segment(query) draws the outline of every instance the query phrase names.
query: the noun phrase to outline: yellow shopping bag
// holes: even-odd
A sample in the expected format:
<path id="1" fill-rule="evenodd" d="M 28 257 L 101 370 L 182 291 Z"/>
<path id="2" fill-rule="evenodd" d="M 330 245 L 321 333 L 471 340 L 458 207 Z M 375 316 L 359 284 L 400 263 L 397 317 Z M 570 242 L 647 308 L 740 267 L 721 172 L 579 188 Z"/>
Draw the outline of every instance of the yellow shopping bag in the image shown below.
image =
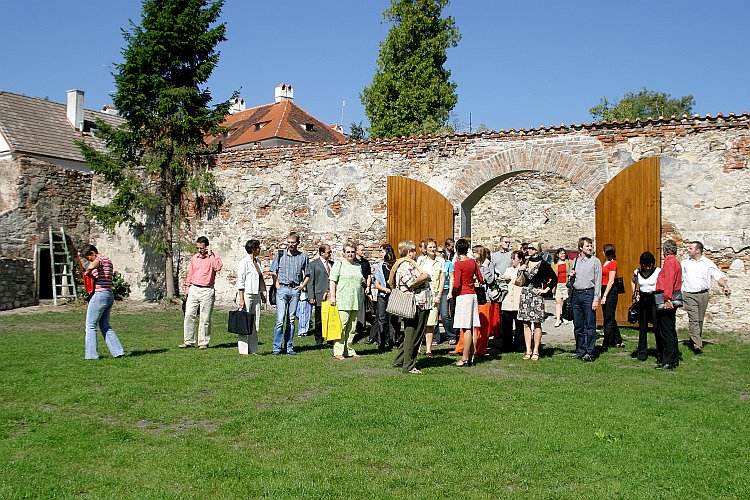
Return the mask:
<path id="1" fill-rule="evenodd" d="M 342 332 L 343 327 L 340 318 L 337 306 L 335 305 L 331 305 L 329 301 L 324 301 L 321 305 L 322 334 L 325 341 L 341 340 Z"/>

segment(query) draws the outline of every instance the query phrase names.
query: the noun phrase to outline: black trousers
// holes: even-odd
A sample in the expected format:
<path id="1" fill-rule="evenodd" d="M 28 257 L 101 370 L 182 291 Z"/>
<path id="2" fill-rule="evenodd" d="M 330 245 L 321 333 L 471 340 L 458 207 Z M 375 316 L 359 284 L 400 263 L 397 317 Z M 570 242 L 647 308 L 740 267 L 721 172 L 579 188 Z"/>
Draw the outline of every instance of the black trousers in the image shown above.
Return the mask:
<path id="1" fill-rule="evenodd" d="M 618 295 L 613 284 L 613 286 L 603 307 L 603 328 L 604 332 L 603 347 L 605 348 L 614 346 L 622 343 L 622 339 L 616 319 L 616 310 L 618 303 Z M 606 286 L 602 286 L 602 296 L 603 296 Z"/>
<path id="2" fill-rule="evenodd" d="M 382 296 L 378 295 L 376 306 L 376 320 L 373 324 L 370 335 L 370 340 L 374 343 L 378 343 L 380 348 L 393 347 L 397 342 L 400 331 L 400 317 L 386 313 L 387 303 L 387 296 Z"/>
<path id="3" fill-rule="evenodd" d="M 661 363 L 663 349 L 662 340 L 658 332 L 659 332 L 657 317 L 657 313 L 653 293 L 641 292 L 638 305 L 639 323 L 639 337 L 638 346 L 636 354 L 638 360 L 643 361 L 647 360 L 648 356 L 648 337 L 649 323 L 653 324 L 657 350 L 656 361 Z"/>
<path id="4" fill-rule="evenodd" d="M 517 320 L 517 311 L 509 311 L 501 310 L 501 322 L 500 322 L 503 350 L 507 352 L 525 352 L 525 345 L 523 329 L 523 322 Z"/>
<path id="5" fill-rule="evenodd" d="M 669 364 L 673 366 L 677 366 L 679 362 L 679 358 L 678 341 L 676 331 L 676 309 L 668 309 L 657 311 L 657 319 L 659 327 L 659 331 L 658 335 L 661 337 L 663 349 L 661 362 L 664 364 Z"/>
<path id="6" fill-rule="evenodd" d="M 316 303 L 314 306 L 314 313 L 313 334 L 317 345 L 323 345 L 324 341 L 322 334 L 322 308 L 320 304 Z"/>

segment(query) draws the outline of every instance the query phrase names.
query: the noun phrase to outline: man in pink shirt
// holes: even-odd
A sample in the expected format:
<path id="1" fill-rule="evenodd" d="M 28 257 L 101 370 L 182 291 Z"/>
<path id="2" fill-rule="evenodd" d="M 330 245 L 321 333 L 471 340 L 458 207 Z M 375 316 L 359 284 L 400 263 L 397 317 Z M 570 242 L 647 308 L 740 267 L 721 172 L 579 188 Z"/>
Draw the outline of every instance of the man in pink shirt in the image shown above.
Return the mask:
<path id="1" fill-rule="evenodd" d="M 223 265 L 220 257 L 208 248 L 209 240 L 204 236 L 197 238 L 196 247 L 198 252 L 190 259 L 186 283 L 186 290 L 187 298 L 184 323 L 184 342 L 177 347 L 184 348 L 195 346 L 195 317 L 200 307 L 200 316 L 198 328 L 198 349 L 207 349 L 210 339 L 211 315 L 215 298 L 215 291 L 214 286 L 216 273 L 221 270 Z"/>

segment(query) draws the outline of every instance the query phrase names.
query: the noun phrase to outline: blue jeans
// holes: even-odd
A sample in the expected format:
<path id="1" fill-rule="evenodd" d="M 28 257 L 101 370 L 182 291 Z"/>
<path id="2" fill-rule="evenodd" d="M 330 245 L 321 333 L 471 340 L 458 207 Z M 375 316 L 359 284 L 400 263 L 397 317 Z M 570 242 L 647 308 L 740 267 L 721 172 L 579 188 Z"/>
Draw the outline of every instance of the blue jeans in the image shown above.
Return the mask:
<path id="1" fill-rule="evenodd" d="M 448 289 L 444 289 L 440 299 L 439 309 L 442 325 L 446 335 L 449 340 L 457 340 L 455 332 L 453 328 L 453 318 L 450 312 L 451 307 L 451 303 L 455 301 L 455 297 L 449 301 L 447 297 L 449 291 Z M 436 327 L 435 332 L 435 341 L 440 342 L 439 331 Z"/>
<path id="2" fill-rule="evenodd" d="M 597 337 L 596 330 L 596 313 L 592 308 L 594 293 L 594 289 L 590 288 L 583 290 L 574 289 L 572 299 L 573 320 L 574 326 L 574 332 L 576 343 L 576 353 L 580 358 L 586 354 L 593 356 Z"/>
<path id="3" fill-rule="evenodd" d="M 301 291 L 284 285 L 277 288 L 276 301 L 276 320 L 274 328 L 274 335 L 272 352 L 278 355 L 282 350 L 282 342 L 286 345 L 286 353 L 293 352 L 293 327 Z"/>
<path id="4" fill-rule="evenodd" d="M 123 348 L 115 332 L 111 327 L 110 322 L 110 314 L 112 305 L 114 301 L 114 297 L 112 291 L 106 291 L 102 292 L 95 292 L 89 302 L 86 318 L 85 351 L 85 359 L 99 359 L 98 353 L 96 329 L 97 323 L 112 357 L 121 357 L 124 353 Z"/>

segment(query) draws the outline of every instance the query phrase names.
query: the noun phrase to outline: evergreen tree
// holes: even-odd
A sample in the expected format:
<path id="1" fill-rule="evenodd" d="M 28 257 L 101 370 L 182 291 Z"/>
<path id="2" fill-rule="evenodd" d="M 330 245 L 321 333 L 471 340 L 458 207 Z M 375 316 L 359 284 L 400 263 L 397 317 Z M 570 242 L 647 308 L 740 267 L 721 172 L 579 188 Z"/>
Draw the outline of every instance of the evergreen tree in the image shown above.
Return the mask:
<path id="1" fill-rule="evenodd" d="M 122 51 L 123 62 L 115 65 L 114 77 L 116 86 L 112 101 L 126 122 L 117 128 L 98 121 L 97 135 L 107 144 L 107 153 L 101 153 L 82 143 L 78 142 L 88 164 L 114 189 L 110 203 L 90 206 L 91 213 L 104 228 L 112 230 L 119 224 L 128 224 L 144 245 L 165 257 L 166 298 L 175 297 L 175 275 L 173 265 L 173 253 L 179 242 L 180 230 L 185 219 L 189 196 L 211 193 L 214 179 L 195 156 L 205 151 L 204 133 L 219 133 L 219 125 L 228 111 L 229 101 L 209 109 L 211 94 L 204 85 L 218 62 L 217 44 L 225 40 L 225 24 L 216 24 L 224 1 L 192 0 L 143 0 L 141 25 L 131 24 L 130 31 L 122 30 L 126 46 Z"/>
<path id="2" fill-rule="evenodd" d="M 637 93 L 627 92 L 620 101 L 610 102 L 606 97 L 600 98 L 600 104 L 591 108 L 590 112 L 595 121 L 615 121 L 645 119 L 650 117 L 669 116 L 675 115 L 680 116 L 684 114 L 690 115 L 695 102 L 693 96 L 689 95 L 679 98 L 674 98 L 669 94 L 649 90 L 644 87 Z"/>
<path id="3" fill-rule="evenodd" d="M 352 122 L 350 125 L 350 130 L 348 136 L 349 140 L 360 140 L 366 138 L 366 134 L 363 126 L 361 121 L 359 122 Z"/>
<path id="4" fill-rule="evenodd" d="M 380 49 L 376 72 L 369 87 L 365 88 L 360 96 L 370 122 L 369 133 L 371 137 L 378 138 L 434 133 L 446 125 L 451 111 L 457 103 L 456 84 L 449 81 L 451 72 L 444 67 L 447 48 L 456 46 L 461 38 L 453 16 L 442 17 L 442 12 L 450 0 L 392 0 L 390 7 L 384 11 L 384 19 L 392 24 L 384 42 L 380 42 Z"/>

